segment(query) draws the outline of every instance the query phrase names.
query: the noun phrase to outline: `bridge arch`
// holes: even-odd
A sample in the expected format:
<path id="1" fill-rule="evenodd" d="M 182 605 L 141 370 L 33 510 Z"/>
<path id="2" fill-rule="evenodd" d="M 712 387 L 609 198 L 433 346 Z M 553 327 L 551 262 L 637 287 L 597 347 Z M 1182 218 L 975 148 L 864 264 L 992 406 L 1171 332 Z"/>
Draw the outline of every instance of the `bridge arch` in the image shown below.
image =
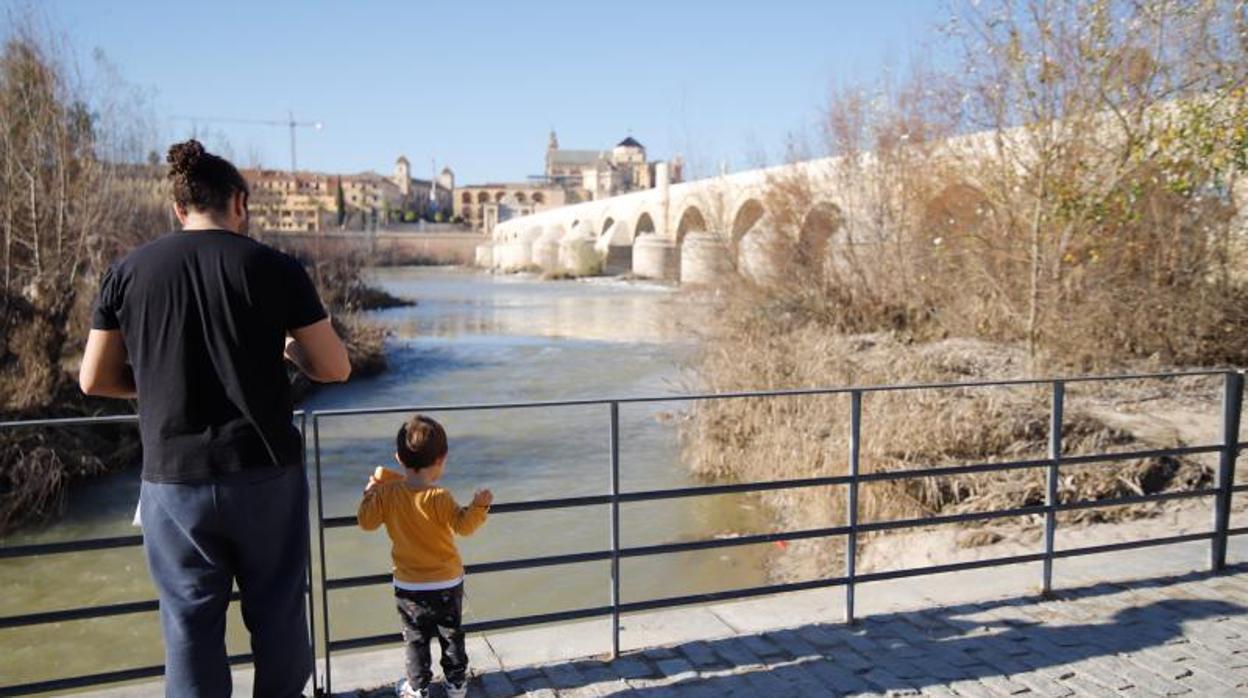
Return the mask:
<path id="1" fill-rule="evenodd" d="M 766 212 L 762 204 L 757 199 L 751 198 L 742 202 L 733 218 L 731 230 L 731 240 L 734 245 L 738 245 L 743 237 L 749 233 L 758 223 L 762 219 Z"/>
<path id="2" fill-rule="evenodd" d="M 677 227 L 676 234 L 676 241 L 678 245 L 683 242 L 685 235 L 691 232 L 709 232 L 707 223 L 700 209 L 695 205 L 689 205 L 682 214 Z"/>
<path id="3" fill-rule="evenodd" d="M 657 230 L 652 215 L 647 211 L 643 211 L 639 216 L 634 226 L 635 235 L 638 237 L 655 234 Z"/>
<path id="4" fill-rule="evenodd" d="M 603 272 L 609 275 L 621 274 L 632 271 L 634 235 L 626 220 L 617 220 L 609 214 L 604 220 L 597 238 L 595 249 L 602 260 Z"/>
<path id="5" fill-rule="evenodd" d="M 821 269 L 828 259 L 829 243 L 844 226 L 845 218 L 840 207 L 830 202 L 822 201 L 813 205 L 803 218 L 796 238 L 798 258 L 800 262 L 816 269 Z"/>
<path id="6" fill-rule="evenodd" d="M 490 199 L 489 193 L 484 191 L 480 191 L 477 196 L 477 203 L 488 203 Z"/>

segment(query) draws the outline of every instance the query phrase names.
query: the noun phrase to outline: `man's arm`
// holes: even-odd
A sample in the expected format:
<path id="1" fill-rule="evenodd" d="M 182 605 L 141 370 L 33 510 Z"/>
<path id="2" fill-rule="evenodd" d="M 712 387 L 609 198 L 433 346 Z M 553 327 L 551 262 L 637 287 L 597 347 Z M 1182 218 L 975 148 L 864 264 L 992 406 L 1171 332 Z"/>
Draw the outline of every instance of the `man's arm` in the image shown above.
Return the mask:
<path id="1" fill-rule="evenodd" d="M 88 395 L 116 398 L 136 398 L 137 393 L 133 372 L 127 362 L 128 356 L 121 331 L 90 329 L 80 369 L 79 379 L 81 391 Z"/>
<path id="2" fill-rule="evenodd" d="M 326 383 L 346 381 L 350 374 L 351 368 L 345 346 L 335 332 L 328 317 L 310 325 L 290 330 L 285 349 L 285 356 L 302 372 L 314 381 Z"/>

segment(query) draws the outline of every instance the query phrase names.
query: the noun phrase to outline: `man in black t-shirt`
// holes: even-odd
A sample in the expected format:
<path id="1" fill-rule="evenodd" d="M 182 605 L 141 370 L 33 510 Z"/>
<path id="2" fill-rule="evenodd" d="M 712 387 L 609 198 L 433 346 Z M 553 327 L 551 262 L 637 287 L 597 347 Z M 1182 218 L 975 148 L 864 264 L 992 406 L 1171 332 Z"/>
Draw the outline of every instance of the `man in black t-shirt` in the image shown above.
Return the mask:
<path id="1" fill-rule="evenodd" d="M 140 510 L 147 560 L 159 596 L 166 655 L 167 696 L 225 696 L 232 684 L 224 640 L 225 616 L 233 583 L 237 582 L 255 664 L 255 696 L 300 696 L 313 667 L 303 592 L 308 560 L 308 503 L 300 434 L 290 420 L 293 406 L 284 364 L 287 358 L 314 381 L 345 381 L 351 371 L 347 356 L 303 267 L 290 257 L 246 237 L 248 187 L 236 168 L 192 140 L 172 147 L 169 153 L 176 213 L 183 229 L 141 246 L 108 270 L 101 285 L 80 373 L 80 385 L 87 394 L 124 398 L 137 397 L 143 452 Z"/>

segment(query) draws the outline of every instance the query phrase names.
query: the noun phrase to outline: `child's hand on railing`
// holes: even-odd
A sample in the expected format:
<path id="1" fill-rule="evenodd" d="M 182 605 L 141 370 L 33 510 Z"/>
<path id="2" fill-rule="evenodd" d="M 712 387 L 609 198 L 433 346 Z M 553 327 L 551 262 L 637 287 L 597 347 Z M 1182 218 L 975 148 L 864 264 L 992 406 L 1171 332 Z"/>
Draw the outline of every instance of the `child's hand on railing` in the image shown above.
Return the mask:
<path id="1" fill-rule="evenodd" d="M 493 498 L 492 492 L 488 489 L 479 489 L 474 494 L 472 505 L 484 508 L 488 508 L 492 504 Z"/>
<path id="2" fill-rule="evenodd" d="M 393 480 L 402 479 L 403 475 L 382 466 L 377 466 L 370 476 L 369 480 L 364 490 L 365 493 L 369 492 L 382 482 Z"/>

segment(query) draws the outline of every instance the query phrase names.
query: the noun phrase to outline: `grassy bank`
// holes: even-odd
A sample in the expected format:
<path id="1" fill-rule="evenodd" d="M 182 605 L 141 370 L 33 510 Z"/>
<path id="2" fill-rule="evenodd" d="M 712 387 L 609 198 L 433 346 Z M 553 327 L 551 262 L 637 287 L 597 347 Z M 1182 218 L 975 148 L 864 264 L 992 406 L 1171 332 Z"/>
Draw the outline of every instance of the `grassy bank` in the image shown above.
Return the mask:
<path id="1" fill-rule="evenodd" d="M 791 325 L 773 313 L 753 312 L 736 304 L 758 300 L 741 296 L 711 304 L 689 298 L 683 312 L 716 331 L 704 339 L 695 367 L 700 388 L 720 392 L 823 386 L 827 387 L 1011 379 L 1029 375 L 1025 349 L 966 337 L 918 341 L 893 332 L 846 334 L 818 324 Z M 860 472 L 869 473 L 1046 458 L 1049 435 L 1050 391 L 1044 386 L 870 393 L 863 398 Z M 710 481 L 759 481 L 845 475 L 848 462 L 850 407 L 847 395 L 704 402 L 687 414 L 682 426 L 685 458 L 696 474 Z M 1068 390 L 1062 436 L 1064 454 L 1080 454 L 1167 448 L 1216 441 L 1219 380 L 1201 379 L 1075 385 Z M 925 478 L 862 485 L 859 492 L 859 521 L 867 522 L 1021 508 L 1045 503 L 1045 472 L 1040 469 Z M 1210 485 L 1215 463 L 1212 459 L 1164 457 L 1067 468 L 1057 490 L 1061 503 L 1195 489 Z M 782 490 L 758 495 L 778 529 L 796 530 L 843 525 L 847 521 L 845 487 Z M 785 581 L 817 578 L 840 566 L 844 550 L 842 538 L 794 541 L 773 553 L 772 576 Z M 969 546 L 991 543 L 1041 525 L 1039 516 L 959 526 L 958 543 Z M 1147 517 L 1159 511 L 1156 504 L 1072 511 L 1059 516 L 1062 525 Z M 1168 367 L 1141 362 L 1122 369 L 1157 370 Z M 860 543 L 868 548 L 876 536 L 866 536 Z"/>

